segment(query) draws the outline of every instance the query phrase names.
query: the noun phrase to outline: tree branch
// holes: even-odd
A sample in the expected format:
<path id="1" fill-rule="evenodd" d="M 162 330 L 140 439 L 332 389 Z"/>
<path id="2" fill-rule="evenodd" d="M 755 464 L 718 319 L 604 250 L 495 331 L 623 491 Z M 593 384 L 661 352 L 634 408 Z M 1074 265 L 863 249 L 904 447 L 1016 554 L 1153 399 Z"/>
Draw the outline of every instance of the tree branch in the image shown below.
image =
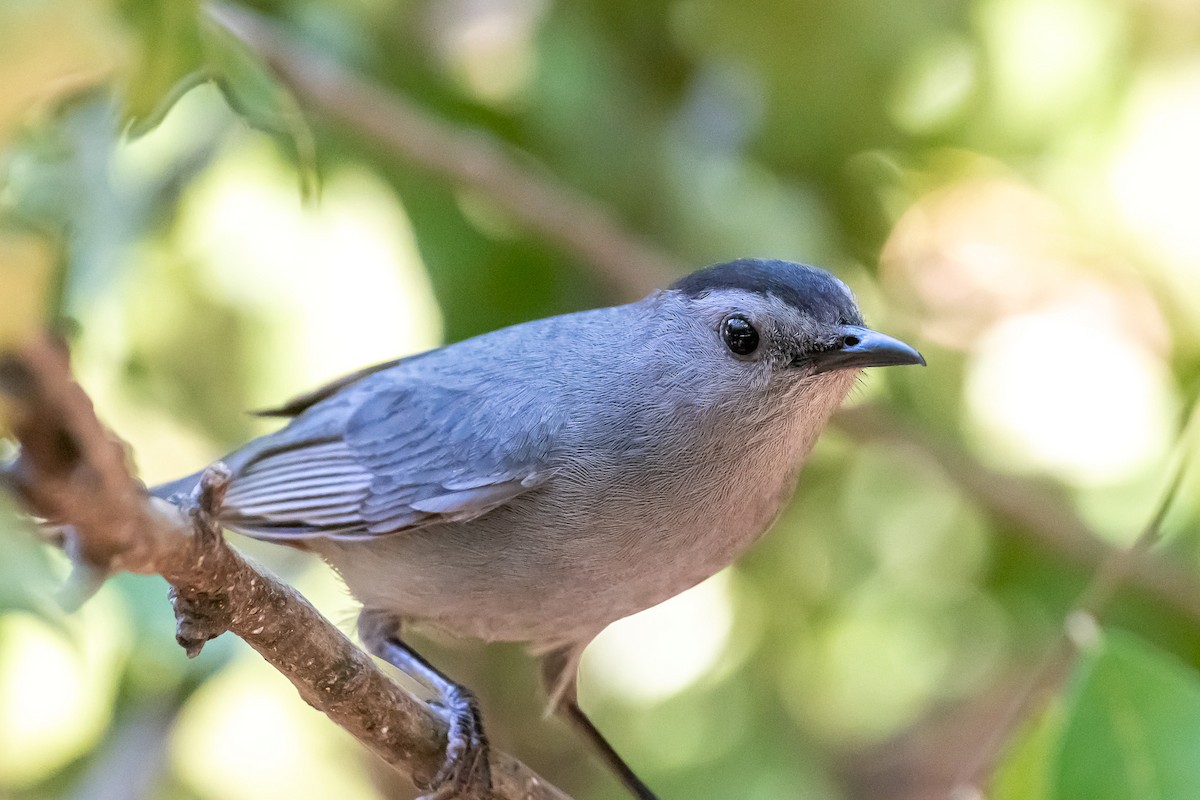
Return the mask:
<path id="1" fill-rule="evenodd" d="M 315 110 L 386 150 L 459 186 L 468 187 L 497 204 L 521 224 L 589 264 L 617 290 L 640 298 L 686 270 L 684 265 L 626 232 L 607 209 L 545 174 L 534 172 L 486 133 L 450 126 L 399 96 L 302 47 L 258 14 L 231 4 L 216 1 L 207 7 L 209 16 L 270 66 L 303 102 L 305 108 Z"/>
<path id="2" fill-rule="evenodd" d="M 117 570 L 163 575 L 171 585 L 179 623 L 177 639 L 193 656 L 207 640 L 227 630 L 239 636 L 293 683 L 302 697 L 386 761 L 412 777 L 417 784 L 428 782 L 442 764 L 447 727 L 429 709 L 390 680 L 367 655 L 292 589 L 254 567 L 225 542 L 212 518 L 230 478 L 221 465 L 206 472 L 199 504 L 189 515 L 166 503 L 151 499 L 129 470 L 123 445 L 102 427 L 85 392 L 71 379 L 65 352 L 45 339 L 0 358 L 0 386 L 9 401 L 2 407 L 9 427 L 22 446 L 20 457 L 2 476 L 33 514 L 69 528 L 65 543 L 74 557 L 102 574 Z M 509 756 L 492 751 L 494 793 L 497 800 L 569 800 L 567 796 Z"/>
<path id="3" fill-rule="evenodd" d="M 270 66 L 298 97 L 303 108 L 334 121 L 396 157 L 486 196 L 531 230 L 593 268 L 625 296 L 638 297 L 664 285 L 685 269 L 676 259 L 644 243 L 623 228 L 598 203 L 529 168 L 483 131 L 465 129 L 434 118 L 404 98 L 297 44 L 267 18 L 223 1 L 208 5 L 209 15 Z M 1040 482 L 999 473 L 979 463 L 960 448 L 933 441 L 927 431 L 917 430 L 877 407 L 844 412 L 835 418 L 835 424 L 854 439 L 900 441 L 937 461 L 962 492 L 996 517 L 1016 524 L 1002 527 L 1001 534 L 1017 537 L 1076 565 L 1093 569 L 1120 551 L 1094 534 L 1061 493 Z M 1149 554 L 1140 554 L 1130 561 L 1127 583 L 1161 601 L 1200 624 L 1200 582 L 1192 574 Z"/>

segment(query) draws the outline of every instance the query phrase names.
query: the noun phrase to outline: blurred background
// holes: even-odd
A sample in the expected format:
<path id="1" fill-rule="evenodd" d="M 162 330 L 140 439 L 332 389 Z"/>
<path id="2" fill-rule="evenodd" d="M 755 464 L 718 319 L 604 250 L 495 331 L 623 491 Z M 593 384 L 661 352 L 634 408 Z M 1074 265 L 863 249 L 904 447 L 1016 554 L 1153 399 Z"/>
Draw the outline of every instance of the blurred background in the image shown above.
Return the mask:
<path id="1" fill-rule="evenodd" d="M 1186 478 L 1150 561 L 1133 572 L 1049 701 L 1012 724 L 1009 712 L 1107 554 L 1132 542 L 1161 498 L 1171 466 L 1197 449 L 1180 422 L 1200 380 L 1200 8 L 1188 0 L 960 0 L 821 3 L 810 0 L 286 0 L 254 6 L 261 26 L 244 48 L 190 0 L 0 0 L 0 342 L 11 342 L 47 318 L 66 326 L 77 375 L 149 484 L 191 471 L 273 424 L 248 415 L 350 370 L 527 319 L 629 299 L 687 269 L 743 255 L 820 263 L 853 286 L 870 323 L 921 348 L 929 368 L 871 372 L 804 472 L 797 498 L 772 534 L 737 565 L 675 600 L 611 627 L 586 655 L 581 701 L 631 764 L 665 799 L 939 798 L 979 777 L 959 798 L 1193 798 L 1200 795 L 1200 475 Z M 35 539 L 8 499 L 0 499 L 0 798 L 307 800 L 413 796 L 404 781 L 378 765 L 237 639 L 222 636 L 191 662 L 176 644 L 163 580 L 119 575 L 75 613 L 55 601 L 68 565 Z M 331 62 L 468 138 L 433 136 L 432 149 L 459 165 L 479 147 L 545 190 L 606 213 L 607 234 L 659 254 L 653 265 L 613 255 L 624 272 L 531 222 L 486 180 L 461 179 L 364 127 L 384 107 L 336 90 L 332 101 L 276 79 L 257 47 L 275 31 L 291 67 L 320 76 Z M 544 720 L 532 664 L 519 648 L 420 640 L 433 661 L 480 693 L 493 740 L 581 800 L 623 797 L 621 790 L 559 722 Z M 355 605 L 325 568 L 302 554 L 231 537 L 348 628 Z"/>

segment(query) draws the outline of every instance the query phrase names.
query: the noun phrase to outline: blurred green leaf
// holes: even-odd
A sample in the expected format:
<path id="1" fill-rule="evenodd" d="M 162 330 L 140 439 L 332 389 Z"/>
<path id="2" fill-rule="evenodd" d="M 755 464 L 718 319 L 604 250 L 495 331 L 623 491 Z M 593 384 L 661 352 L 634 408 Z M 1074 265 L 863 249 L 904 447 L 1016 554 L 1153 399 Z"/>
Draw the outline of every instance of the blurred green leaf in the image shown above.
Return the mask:
<path id="1" fill-rule="evenodd" d="M 1139 639 L 1121 632 L 1109 632 L 1100 651 L 1080 665 L 1052 778 L 1052 798 L 1059 800 L 1129 800 L 1182 800 L 1200 795 L 1200 674 Z"/>
<path id="2" fill-rule="evenodd" d="M 1020 732 L 992 777 L 990 797 L 994 800 L 1049 800 L 1049 782 L 1054 753 L 1061 738 L 1065 722 L 1063 703 L 1056 700 L 1038 719 L 1027 725 Z"/>
<path id="3" fill-rule="evenodd" d="M 38 2 L 0 2 L 0 148 L 7 146 L 14 133 L 42 106 L 108 80 L 122 58 L 123 43 L 117 27 L 96 5 L 85 0 L 42 0 Z"/>
<path id="4" fill-rule="evenodd" d="M 156 127 L 177 99 L 203 77 L 203 50 L 199 25 L 200 3 L 196 0 L 173 0 L 169 2 L 156 2 L 152 0 L 125 0 L 119 7 L 134 34 L 139 52 L 132 62 L 123 87 L 124 111 L 133 135 L 140 135 Z"/>
<path id="5" fill-rule="evenodd" d="M 293 94 L 273 76 L 261 61 L 227 31 L 209 22 L 202 30 L 206 74 L 217 83 L 230 106 L 252 126 L 283 140 L 291 148 L 300 168 L 301 188 L 307 198 L 313 196 L 317 188 L 316 152 L 313 135 Z"/>
<path id="6" fill-rule="evenodd" d="M 1077 666 L 1072 687 L 1018 736 L 994 774 L 989 796 L 997 800 L 1179 800 L 1200 796 L 1200 761 L 1195 757 L 1200 747 L 1200 675 L 1140 638 L 1118 631 L 1109 631 L 1097 651 L 1084 657 Z"/>
<path id="7" fill-rule="evenodd" d="M 0 560 L 0 614 L 11 611 L 23 611 L 33 613 L 46 620 L 57 621 L 60 616 L 51 595 L 60 583 L 51 564 L 48 548 L 31 533 L 29 521 L 18 514 L 7 494 L 0 493 L 0 552 L 3 556 Z"/>
<path id="8" fill-rule="evenodd" d="M 294 97 L 255 56 L 223 28 L 202 18 L 199 3 L 194 0 L 171 3 L 129 1 L 122 7 L 143 49 L 128 79 L 124 91 L 125 111 L 133 136 L 139 136 L 156 127 L 185 92 L 210 79 L 220 87 L 230 106 L 252 126 L 280 138 L 292 151 L 300 166 L 301 190 L 309 197 L 317 191 L 315 140 Z"/>

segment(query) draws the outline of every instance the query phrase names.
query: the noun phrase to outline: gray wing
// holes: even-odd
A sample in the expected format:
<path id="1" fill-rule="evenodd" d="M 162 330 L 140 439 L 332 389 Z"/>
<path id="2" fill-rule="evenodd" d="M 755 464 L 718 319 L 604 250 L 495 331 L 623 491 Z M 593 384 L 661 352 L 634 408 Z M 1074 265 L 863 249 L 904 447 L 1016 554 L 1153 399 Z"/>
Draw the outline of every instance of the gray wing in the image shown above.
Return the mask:
<path id="1" fill-rule="evenodd" d="M 377 373 L 392 369 L 403 364 L 411 364 L 417 360 L 440 352 L 435 349 L 368 366 L 339 378 L 302 395 L 297 396 L 280 406 L 262 409 L 251 412 L 254 416 L 273 417 L 295 417 L 322 401 L 334 396 L 354 384 Z"/>
<path id="2" fill-rule="evenodd" d="M 449 387 L 411 381 L 402 385 L 380 380 L 361 386 L 360 399 L 348 404 L 341 397 L 309 409 L 288 428 L 267 439 L 267 446 L 240 467 L 225 499 L 221 520 L 230 527 L 264 539 L 316 536 L 367 538 L 431 524 L 472 519 L 543 483 L 551 476 L 550 456 L 561 425 L 562 411 L 531 387 L 518 385 Z"/>

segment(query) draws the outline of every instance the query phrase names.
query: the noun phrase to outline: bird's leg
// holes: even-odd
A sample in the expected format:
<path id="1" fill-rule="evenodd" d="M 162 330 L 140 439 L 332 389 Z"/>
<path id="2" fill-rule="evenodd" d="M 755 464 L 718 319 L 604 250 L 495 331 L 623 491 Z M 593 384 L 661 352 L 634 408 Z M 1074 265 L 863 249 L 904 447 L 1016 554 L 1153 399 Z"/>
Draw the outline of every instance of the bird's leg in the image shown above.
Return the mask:
<path id="1" fill-rule="evenodd" d="M 610 770 L 614 773 L 631 795 L 639 800 L 659 800 L 648 787 L 632 770 L 578 705 L 576 687 L 577 649 L 569 647 L 550 652 L 542 657 L 542 681 L 551 700 L 552 709 L 565 718 L 580 735 L 589 742 Z"/>
<path id="2" fill-rule="evenodd" d="M 429 793 L 418 800 L 448 800 L 452 798 L 492 798 L 492 788 L 488 743 L 483 728 L 478 703 L 473 693 L 445 676 L 399 637 L 400 623 L 391 616 L 364 610 L 358 624 L 360 636 L 369 651 L 437 693 L 440 699 L 431 704 L 445 720 L 448 726 L 445 761 L 429 784 L 418 788 Z"/>

